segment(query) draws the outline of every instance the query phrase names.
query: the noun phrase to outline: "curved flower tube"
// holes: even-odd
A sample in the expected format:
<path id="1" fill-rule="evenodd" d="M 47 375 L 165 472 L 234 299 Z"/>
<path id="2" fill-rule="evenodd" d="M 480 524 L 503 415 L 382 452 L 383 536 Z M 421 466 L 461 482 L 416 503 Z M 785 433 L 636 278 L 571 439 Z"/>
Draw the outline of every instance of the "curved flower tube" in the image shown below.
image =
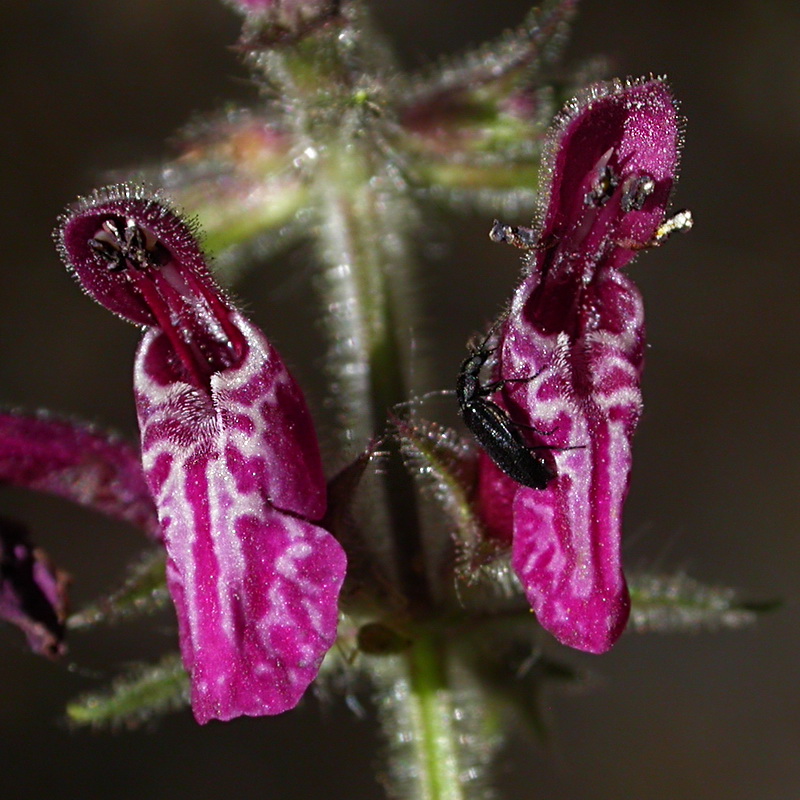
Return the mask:
<path id="1" fill-rule="evenodd" d="M 629 83 L 598 84 L 568 106 L 555 123 L 543 167 L 546 191 L 535 237 L 529 235 L 528 271 L 516 292 L 499 337 L 497 377 L 505 381 L 497 399 L 557 476 L 542 490 L 516 485 L 483 455 L 478 497 L 490 529 L 507 529 L 509 513 L 501 498 L 513 495 L 512 563 L 541 625 L 566 645 L 597 654 L 613 646 L 627 623 L 630 603 L 620 561 L 621 517 L 631 469 L 631 440 L 642 409 L 640 380 L 645 342 L 643 301 L 634 283 L 620 271 L 640 250 L 659 243 L 674 230 L 692 224 L 688 211 L 665 223 L 665 214 L 676 176 L 681 138 L 679 120 L 670 91 L 662 80 L 652 79 Z"/>
<path id="2" fill-rule="evenodd" d="M 160 539 L 160 529 L 155 508 L 144 478 L 138 449 L 115 435 L 99 430 L 88 424 L 61 418 L 49 413 L 26 413 L 0 410 L 0 483 L 52 494 L 133 525 L 143 531 L 152 539 Z"/>
<path id="3" fill-rule="evenodd" d="M 61 253 L 87 293 L 115 313 L 147 328 L 136 355 L 134 385 L 145 476 L 156 505 L 167 552 L 167 582 L 178 616 L 182 657 L 192 681 L 192 708 L 198 721 L 280 713 L 295 706 L 317 673 L 322 658 L 334 642 L 338 620 L 337 601 L 347 564 L 342 548 L 330 534 L 316 524 L 326 511 L 326 486 L 313 425 L 300 390 L 263 334 L 232 306 L 211 277 L 192 230 L 161 199 L 137 187 L 117 186 L 99 191 L 67 211 L 57 235 Z"/>

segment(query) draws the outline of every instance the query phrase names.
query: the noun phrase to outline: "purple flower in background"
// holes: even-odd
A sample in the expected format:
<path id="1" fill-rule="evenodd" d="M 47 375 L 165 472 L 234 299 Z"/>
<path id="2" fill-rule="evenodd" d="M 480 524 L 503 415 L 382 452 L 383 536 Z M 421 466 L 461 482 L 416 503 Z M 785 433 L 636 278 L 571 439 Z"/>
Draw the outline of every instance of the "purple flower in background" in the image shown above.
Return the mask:
<path id="1" fill-rule="evenodd" d="M 154 539 L 160 539 L 160 529 L 155 508 L 143 475 L 139 450 L 118 437 L 99 431 L 91 426 L 45 414 L 27 414 L 5 411 L 0 413 L 0 483 L 55 495 L 133 525 Z"/>
<path id="2" fill-rule="evenodd" d="M 0 414 L 0 484 L 52 494 L 135 526 L 152 539 L 159 540 L 161 535 L 155 506 L 146 483 L 138 450 L 119 438 L 90 426 L 44 413 L 28 414 L 3 410 Z M 68 575 L 53 565 L 43 551 L 32 546 L 23 527 L 0 518 L 0 617 L 23 629 L 32 651 L 54 658 L 67 651 L 64 644 Z"/>
<path id="3" fill-rule="evenodd" d="M 247 22 L 257 28 L 262 25 L 272 29 L 272 38 L 286 42 L 290 37 L 307 35 L 337 16 L 340 10 L 341 0 L 225 0 L 228 5 L 246 17 Z"/>
<path id="4" fill-rule="evenodd" d="M 30 543 L 26 529 L 20 525 L 7 519 L 0 518 L 0 618 L 19 627 L 25 634 L 32 652 L 54 659 L 64 654 L 66 650 L 63 640 L 67 605 L 67 590 L 69 579 L 68 574 L 54 566 L 44 552 Z"/>
<path id="5" fill-rule="evenodd" d="M 326 486 L 312 422 L 299 388 L 264 335 L 229 303 L 211 276 L 192 230 L 160 199 L 139 188 L 120 186 L 99 191 L 67 211 L 58 232 L 59 249 L 86 292 L 108 309 L 147 329 L 137 351 L 134 384 L 145 476 L 156 505 L 167 552 L 167 582 L 178 616 L 183 660 L 192 680 L 192 708 L 198 721 L 280 713 L 296 705 L 335 639 L 338 618 L 337 599 L 346 568 L 344 551 L 333 537 L 316 524 L 326 511 Z"/>
<path id="6" fill-rule="evenodd" d="M 497 377 L 520 380 L 504 383 L 497 400 L 519 426 L 531 426 L 530 441 L 557 476 L 542 490 L 516 485 L 483 455 L 478 497 L 490 532 L 513 526 L 512 563 L 540 623 L 564 644 L 596 654 L 610 649 L 626 625 L 630 603 L 621 565 L 620 545 L 622 508 L 627 493 L 631 463 L 631 440 L 641 412 L 640 378 L 645 342 L 643 303 L 637 288 L 621 271 L 640 250 L 659 242 L 673 230 L 691 225 L 688 211 L 665 223 L 665 216 L 676 175 L 680 141 L 679 121 L 670 91 L 661 79 L 627 83 L 598 84 L 568 106 L 554 125 L 543 167 L 545 189 L 535 245 L 531 241 L 527 275 L 517 290 L 499 338 Z"/>

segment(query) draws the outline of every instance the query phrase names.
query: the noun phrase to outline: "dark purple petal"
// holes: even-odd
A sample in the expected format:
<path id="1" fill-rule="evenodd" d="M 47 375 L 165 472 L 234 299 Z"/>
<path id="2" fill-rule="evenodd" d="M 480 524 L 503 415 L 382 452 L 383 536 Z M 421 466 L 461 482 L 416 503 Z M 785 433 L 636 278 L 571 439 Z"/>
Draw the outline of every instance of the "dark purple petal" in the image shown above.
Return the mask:
<path id="1" fill-rule="evenodd" d="M 269 343 L 243 316 L 232 317 L 247 341 L 247 357 L 238 365 L 211 376 L 210 395 L 199 394 L 189 383 L 164 383 L 164 335 L 156 330 L 146 334 L 140 346 L 134 375 L 146 473 L 158 505 L 168 554 L 168 584 L 178 613 L 184 661 L 192 676 L 194 712 L 198 720 L 278 713 L 296 705 L 336 637 L 337 599 L 345 571 L 345 555 L 334 537 L 310 521 L 320 519 L 325 510 L 325 484 L 310 418 L 297 386 Z"/>
<path id="2" fill-rule="evenodd" d="M 29 415 L 5 411 L 0 413 L 0 482 L 56 495 L 130 523 L 156 538 L 160 535 L 155 506 L 144 478 L 138 449 L 112 435 L 95 430 L 90 426 L 41 414 Z"/>
<path id="3" fill-rule="evenodd" d="M 25 634 L 32 652 L 51 658 L 57 658 L 67 652 L 63 641 L 65 631 L 64 624 L 67 608 L 67 587 L 70 579 L 67 574 L 53 565 L 43 551 L 31 545 L 24 527 L 5 519 L 0 519 L 0 618 L 20 628 Z"/>
<path id="4" fill-rule="evenodd" d="M 210 374 L 238 362 L 243 356 L 244 342 L 236 327 L 228 321 L 232 307 L 210 274 L 193 230 L 159 198 L 140 187 L 121 185 L 99 190 L 67 211 L 56 234 L 58 246 L 63 258 L 86 292 L 109 310 L 136 324 L 160 328 L 168 338 L 173 370 L 181 371 L 182 377 L 200 388 L 206 388 Z"/>
<path id="5" fill-rule="evenodd" d="M 549 185 L 541 197 L 548 199 L 541 221 L 540 243 L 554 251 L 538 261 L 558 264 L 586 278 L 599 263 L 620 268 L 636 255 L 636 245 L 647 246 L 663 221 L 676 177 L 680 144 L 680 123 L 672 96 L 666 84 L 661 79 L 631 83 L 596 84 L 570 103 L 554 124 L 543 164 L 543 173 Z M 580 259 L 581 264 L 571 265 L 572 259 Z"/>
<path id="6" fill-rule="evenodd" d="M 480 479 L 477 484 L 475 503 L 487 536 L 502 545 L 508 545 L 512 543 L 513 520 L 513 502 L 520 485 L 503 473 L 485 453 L 481 451 L 479 461 Z"/>
<path id="7" fill-rule="evenodd" d="M 643 303 L 636 286 L 618 270 L 653 241 L 664 219 L 677 168 L 680 140 L 678 119 L 670 92 L 661 80 L 651 80 L 627 85 L 617 83 L 592 87 L 584 98 L 571 104 L 555 126 L 547 168 L 551 189 L 542 216 L 538 243 L 529 258 L 529 273 L 517 291 L 503 332 L 497 377 L 533 379 L 505 384 L 499 401 L 517 423 L 535 428 L 529 433 L 530 445 L 567 449 L 540 452 L 553 460 L 557 476 L 544 491 L 519 487 L 513 501 L 513 564 L 541 624 L 565 644 L 597 654 L 610 648 L 625 627 L 630 603 L 621 567 L 621 519 L 631 465 L 631 441 L 641 410 L 640 376 L 645 342 Z M 484 467 L 484 480 L 498 480 Z"/>

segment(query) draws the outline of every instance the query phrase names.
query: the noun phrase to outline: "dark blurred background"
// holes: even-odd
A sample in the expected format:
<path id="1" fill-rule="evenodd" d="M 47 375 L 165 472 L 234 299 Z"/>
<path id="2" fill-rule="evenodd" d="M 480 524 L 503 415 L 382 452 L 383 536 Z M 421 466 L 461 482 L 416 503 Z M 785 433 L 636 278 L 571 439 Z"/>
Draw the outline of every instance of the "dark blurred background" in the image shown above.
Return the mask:
<path id="1" fill-rule="evenodd" d="M 633 268 L 647 303 L 650 348 L 645 383 L 646 413 L 637 436 L 634 480 L 626 512 L 626 564 L 686 570 L 703 581 L 734 585 L 753 598 L 784 598 L 785 606 L 751 630 L 693 636 L 627 637 L 602 660 L 575 654 L 573 660 L 600 676 L 590 693 L 548 701 L 555 734 L 549 750 L 519 739 L 501 760 L 502 783 L 509 799 L 564 800 L 796 800 L 800 795 L 800 653 L 797 632 L 800 363 L 798 341 L 800 194 L 800 6 L 793 1 L 608 0 L 584 3 L 565 56 L 574 65 L 598 53 L 612 57 L 616 75 L 668 74 L 689 123 L 677 204 L 693 208 L 696 230 L 643 257 Z M 0 285 L 0 402 L 30 409 L 44 407 L 135 433 L 130 374 L 137 332 L 83 297 L 61 266 L 49 238 L 56 216 L 67 201 L 105 181 L 107 171 L 161 157 L 166 139 L 195 113 L 216 109 L 223 100 L 252 98 L 253 89 L 230 47 L 238 33 L 237 17 L 213 0 L 9 0 L 0 6 L 0 182 L 2 266 Z M 0 790 L 5 797 L 156 798 L 254 798 L 378 800 L 372 727 L 341 708 L 320 711 L 315 701 L 279 718 L 196 727 L 188 712 L 169 717 L 154 731 L 100 735 L 68 732 L 58 720 L 64 702 L 94 681 L 26 654 L 17 630 L 0 629 Z M 468 336 L 490 318 L 510 291 L 519 265 L 515 253 L 489 245 L 484 218 L 460 218 L 442 238 L 439 258 L 425 279 L 438 304 L 435 373 L 448 386 Z M 3 513 L 28 520 L 36 538 L 74 576 L 77 605 L 109 587 L 141 543 L 136 533 L 64 503 L 22 492 L 3 491 Z M 522 20 L 526 0 L 375 0 L 376 15 L 408 67 L 479 42 Z M 286 307 L 302 303 L 303 284 L 289 285 L 281 269 L 245 280 L 239 291 L 310 391 L 317 410 L 324 398 L 315 363 L 296 336 Z M 155 638 L 149 622 L 73 639 L 71 657 L 85 669 L 100 671 L 163 650 L 174 634 L 167 618 Z"/>

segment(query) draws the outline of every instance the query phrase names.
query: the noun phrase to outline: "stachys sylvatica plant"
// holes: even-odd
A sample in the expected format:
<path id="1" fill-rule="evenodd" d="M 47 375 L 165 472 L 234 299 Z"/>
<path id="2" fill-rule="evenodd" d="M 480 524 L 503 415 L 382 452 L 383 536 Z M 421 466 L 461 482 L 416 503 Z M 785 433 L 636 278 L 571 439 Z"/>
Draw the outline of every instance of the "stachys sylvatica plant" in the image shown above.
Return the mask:
<path id="1" fill-rule="evenodd" d="M 67 207 L 54 234 L 62 258 L 85 294 L 144 332 L 131 362 L 139 435 L 136 443 L 48 412 L 0 411 L 0 481 L 55 494 L 128 522 L 147 538 L 147 549 L 116 589 L 90 606 L 68 614 L 66 573 L 47 558 L 20 521 L 0 520 L 0 618 L 22 629 L 32 650 L 58 662 L 68 648 L 65 635 L 172 604 L 177 621 L 176 650 L 67 706 L 73 724 L 127 725 L 190 705 L 197 722 L 279 714 L 295 707 L 316 681 L 345 694 L 366 683 L 386 737 L 386 783 L 391 797 L 438 799 L 490 796 L 492 756 L 513 717 L 538 725 L 537 700 L 549 682 L 579 679 L 568 665 L 570 648 L 600 654 L 614 646 L 625 630 L 686 630 L 746 624 L 754 613 L 730 591 L 706 586 L 681 575 L 622 574 L 621 540 L 634 433 L 643 408 L 640 385 L 645 347 L 643 300 L 628 271 L 631 260 L 693 224 L 689 211 L 671 211 L 684 125 L 665 79 L 597 80 L 587 86 L 553 79 L 552 66 L 576 3 L 550 0 L 500 40 L 420 75 L 400 74 L 373 33 L 364 3 L 329 0 L 240 0 L 230 3 L 245 19 L 239 47 L 265 95 L 251 108 L 222 113 L 184 134 L 177 157 L 145 172 L 147 179 L 97 188 Z M 484 213 L 491 238 L 523 250 L 522 275 L 505 309 L 485 308 L 484 330 L 473 335 L 462 364 L 418 387 L 409 376 L 419 375 L 414 257 L 424 204 L 431 202 Z M 229 299 L 212 273 L 231 281 L 256 262 L 252 253 L 275 253 L 305 238 L 313 241 L 316 275 L 308 292 L 329 337 L 325 365 L 339 448 L 334 463 L 322 464 L 315 423 L 300 387 L 263 331 Z M 465 424 L 457 431 L 436 421 L 423 393 L 448 391 Z M 80 581 L 81 565 L 68 565 L 73 581 Z"/>

